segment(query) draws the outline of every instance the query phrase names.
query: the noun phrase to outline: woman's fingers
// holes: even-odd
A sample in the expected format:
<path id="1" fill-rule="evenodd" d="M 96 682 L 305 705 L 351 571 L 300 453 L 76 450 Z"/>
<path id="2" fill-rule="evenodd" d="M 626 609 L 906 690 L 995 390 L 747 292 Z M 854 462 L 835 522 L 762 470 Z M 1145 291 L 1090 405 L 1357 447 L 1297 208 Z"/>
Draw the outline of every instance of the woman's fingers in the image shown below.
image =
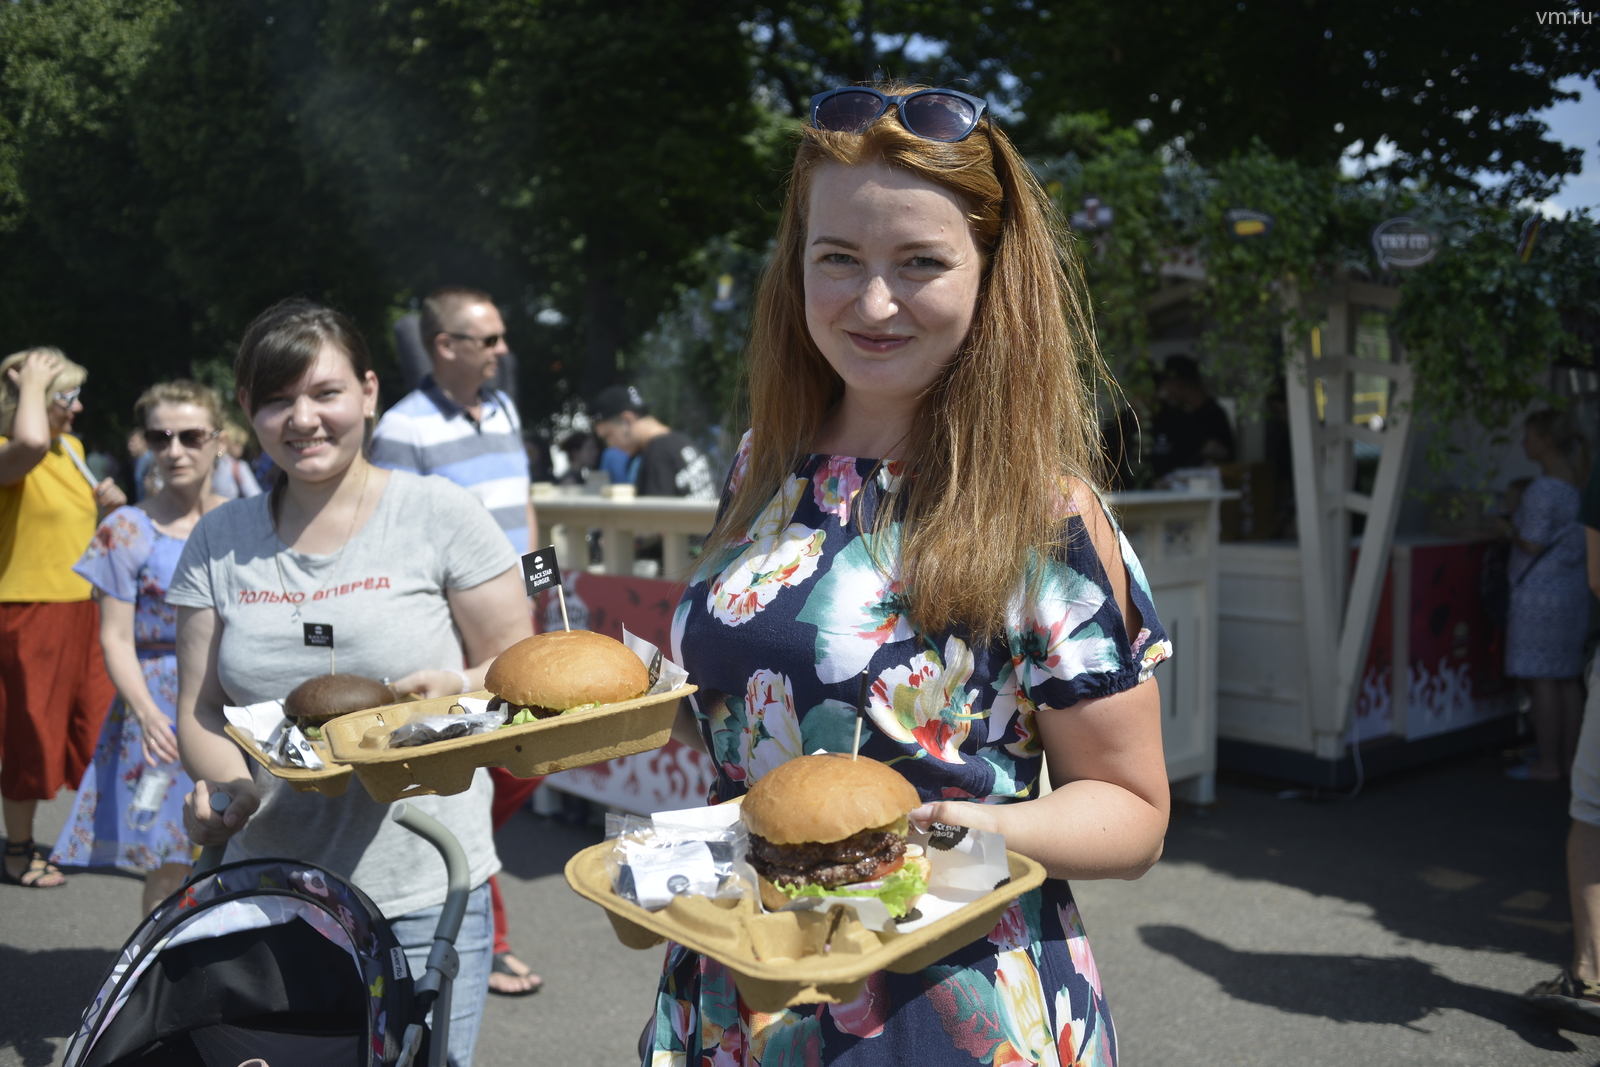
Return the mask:
<path id="1" fill-rule="evenodd" d="M 109 511 L 127 504 L 125 492 L 109 477 L 104 479 L 96 486 L 94 491 L 97 503 L 102 510 Z"/>
<path id="2" fill-rule="evenodd" d="M 192 841 L 203 846 L 222 844 L 238 831 L 259 806 L 259 799 L 252 784 L 244 780 L 226 783 L 214 783 L 200 780 L 195 782 L 195 789 L 185 797 L 184 814 L 185 824 Z M 222 804 L 221 796 L 229 797 L 226 806 Z"/>
<path id="3" fill-rule="evenodd" d="M 419 670 L 398 679 L 391 687 L 398 697 L 413 693 L 426 699 L 455 694 L 459 688 L 459 680 L 452 674 L 435 670 Z"/>
<path id="4" fill-rule="evenodd" d="M 926 832 L 934 822 L 942 821 L 939 817 L 940 810 L 944 806 L 943 802 L 924 803 L 908 813 L 908 819 L 918 830 Z"/>
<path id="5" fill-rule="evenodd" d="M 1001 829 L 996 820 L 996 806 L 962 801 L 938 801 L 924 804 L 908 813 L 908 818 L 920 831 L 927 832 L 934 823 L 950 826 L 960 826 L 989 831 L 997 831 Z"/>
<path id="6" fill-rule="evenodd" d="M 171 725 L 164 721 L 158 725 L 144 730 L 143 737 L 147 753 L 153 753 L 160 762 L 170 762 L 179 758 L 179 754 Z"/>

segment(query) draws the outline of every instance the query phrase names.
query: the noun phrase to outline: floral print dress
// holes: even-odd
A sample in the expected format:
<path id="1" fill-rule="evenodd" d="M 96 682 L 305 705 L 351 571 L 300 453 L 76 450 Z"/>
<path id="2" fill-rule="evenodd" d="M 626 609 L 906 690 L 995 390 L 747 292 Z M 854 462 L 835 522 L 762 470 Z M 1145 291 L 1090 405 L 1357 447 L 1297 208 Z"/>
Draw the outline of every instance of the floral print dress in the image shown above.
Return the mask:
<path id="1" fill-rule="evenodd" d="M 899 584 L 879 567 L 861 528 L 873 529 L 875 508 L 896 485 L 897 463 L 813 454 L 789 477 L 750 530 L 720 559 L 705 563 L 676 609 L 673 652 L 700 690 L 690 699 L 717 772 L 712 802 L 731 800 L 775 766 L 807 752 L 851 750 L 861 672 L 871 679 L 860 751 L 897 768 L 927 801 L 959 799 L 1002 804 L 1036 797 L 1042 750 L 1035 715 L 1134 687 L 1171 653 L 1139 562 L 1125 538 L 1118 536 L 1142 630 L 1129 638 L 1106 574 L 1079 518 L 1068 514 L 1065 549 L 1035 562 L 1039 594 L 1031 604 L 1019 595 L 1005 638 L 974 647 L 965 631 L 922 634 L 902 614 Z M 1115 1064 L 1117 1039 L 1079 912 L 1066 881 L 1050 880 L 1015 902 L 988 936 L 916 974 L 875 973 L 852 1003 L 757 1013 L 745 1006 L 726 967 L 669 943 L 657 999 L 651 1067 L 722 1067 L 726 1065 L 901 1064 L 912 1065 Z M 894 559 L 898 524 L 890 524 L 877 541 L 878 559 Z M 729 494 L 742 478 L 748 434 L 729 480 Z"/>
<path id="2" fill-rule="evenodd" d="M 188 776 L 178 769 L 154 821 L 143 831 L 129 827 L 126 814 L 141 775 L 152 769 L 143 760 L 140 723 L 119 694 L 110 707 L 92 761 L 78 789 L 73 808 L 52 852 L 52 860 L 60 865 L 85 866 L 112 865 L 135 872 L 151 872 L 166 863 L 190 863 L 193 848 L 182 823 L 183 798 L 193 788 Z M 127 505 L 106 516 L 74 570 L 105 596 L 135 604 L 134 642 L 146 684 L 156 703 L 174 720 L 178 681 L 175 651 L 176 611 L 164 598 L 186 540 L 160 533 L 143 510 Z"/>

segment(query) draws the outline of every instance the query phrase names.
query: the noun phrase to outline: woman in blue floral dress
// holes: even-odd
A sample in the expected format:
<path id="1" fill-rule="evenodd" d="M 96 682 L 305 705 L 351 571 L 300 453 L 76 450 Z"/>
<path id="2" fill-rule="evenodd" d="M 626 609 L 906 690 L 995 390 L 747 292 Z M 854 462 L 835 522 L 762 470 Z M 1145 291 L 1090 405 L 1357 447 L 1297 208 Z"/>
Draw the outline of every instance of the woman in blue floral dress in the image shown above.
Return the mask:
<path id="1" fill-rule="evenodd" d="M 109 674 L 118 691 L 104 724 L 94 757 L 78 789 L 73 809 L 51 856 L 61 866 L 111 865 L 146 875 L 142 906 L 146 914 L 181 885 L 191 869 L 192 845 L 182 821 L 183 799 L 193 786 L 179 766 L 153 821 L 143 830 L 130 827 L 126 814 L 142 775 L 178 758 L 174 732 L 178 680 L 175 650 L 176 609 L 166 604 L 166 591 L 190 531 L 200 515 L 223 502 L 209 488 L 218 451 L 221 404 L 214 390 L 189 381 L 154 385 L 134 407 L 163 482 L 162 491 L 137 505 L 118 508 L 104 519 L 75 571 L 94 586 L 101 608 L 101 641 Z"/>
<path id="2" fill-rule="evenodd" d="M 850 751 L 862 672 L 870 682 L 860 751 L 901 771 L 925 801 L 912 818 L 1003 832 L 1010 848 L 1041 861 L 1052 878 L 1017 901 L 987 936 L 914 975 L 876 973 L 852 1002 L 759 1013 L 745 1006 L 724 966 L 669 944 L 645 1063 L 660 1066 L 832 1064 L 1115 1064 L 1117 1048 L 1106 997 L 1067 878 L 1139 877 L 1158 858 L 1169 810 L 1154 667 L 1171 654 L 1138 561 L 1091 488 L 1093 403 L 1083 369 L 1098 366 L 1082 292 L 1069 280 L 1048 201 L 1004 135 L 981 120 L 981 101 L 940 90 L 904 99 L 854 87 L 818 97 L 798 153 L 772 266 L 761 287 L 749 351 L 752 422 L 729 477 L 718 521 L 674 618 L 673 651 L 700 689 L 674 733 L 711 754 L 717 771 L 713 801 L 730 801 L 783 761 L 817 750 Z M 1040 797 L 1042 757 L 1048 755 L 1054 791 Z"/>

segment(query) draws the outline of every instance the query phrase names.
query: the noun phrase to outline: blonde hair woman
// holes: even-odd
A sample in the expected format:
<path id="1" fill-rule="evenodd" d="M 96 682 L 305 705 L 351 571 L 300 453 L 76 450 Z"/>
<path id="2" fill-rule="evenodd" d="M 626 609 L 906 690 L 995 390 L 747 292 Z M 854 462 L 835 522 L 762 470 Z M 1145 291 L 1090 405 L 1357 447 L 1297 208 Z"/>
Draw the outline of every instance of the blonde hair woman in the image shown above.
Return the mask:
<path id="1" fill-rule="evenodd" d="M 17 352 L 0 361 L 0 684 L 3 688 L 4 763 L 0 767 L 0 790 L 7 841 L 0 881 L 35 889 L 64 885 L 64 876 L 31 840 L 36 803 L 52 799 L 63 785 L 76 785 L 90 760 L 103 717 L 114 693 L 102 661 L 97 639 L 100 618 L 88 584 L 70 569 L 89 542 L 100 516 L 126 502 L 123 494 L 109 478 L 96 481 L 85 463 L 83 446 L 70 432 L 75 416 L 84 409 L 79 397 L 88 373 L 55 348 L 44 347 Z"/>
<path id="2" fill-rule="evenodd" d="M 657 1062 L 830 1063 L 1115 1062 L 1116 1046 L 1108 1008 L 1067 878 L 1138 878 L 1159 856 L 1169 809 L 1154 666 L 1171 654 L 1136 558 L 1093 492 L 1095 420 L 1090 387 L 1099 365 L 1086 308 L 1048 200 L 1003 133 L 984 120 L 985 102 L 955 91 L 891 86 L 845 88 L 817 96 L 797 153 L 772 263 L 761 285 L 748 353 L 752 422 L 726 486 L 723 512 L 673 620 L 674 653 L 701 689 L 676 733 L 713 756 L 716 800 L 732 800 L 781 762 L 821 749 L 850 752 L 860 686 L 867 685 L 861 751 L 902 773 L 926 802 L 913 819 L 1004 832 L 1008 846 L 1041 862 L 1053 877 L 1017 902 L 986 937 L 915 975 L 875 974 L 852 1003 L 755 1016 L 740 1002 L 727 969 L 676 945 L 669 947 L 647 1042 Z M 1040 798 L 1041 755 L 1048 754 L 1055 792 Z M 826 863 L 806 875 L 829 885 L 839 871 Z"/>
<path id="3" fill-rule="evenodd" d="M 186 540 L 201 516 L 225 502 L 209 488 L 220 450 L 221 402 L 215 390 L 192 381 L 180 380 L 152 386 L 134 406 L 143 441 L 160 475 L 162 490 L 133 506 L 122 506 L 106 517 L 74 571 L 93 584 L 101 613 L 100 638 L 107 670 L 117 689 L 91 763 L 80 784 L 72 810 L 50 858 L 63 866 L 115 866 L 144 876 L 143 910 L 146 914 L 180 886 L 189 873 L 192 843 L 182 823 L 182 804 L 192 785 L 179 766 L 175 732 L 177 687 L 176 610 L 164 599 Z M 147 798 L 157 806 L 143 826 L 129 824 L 130 803 L 149 775 L 166 778 L 165 794 Z"/>

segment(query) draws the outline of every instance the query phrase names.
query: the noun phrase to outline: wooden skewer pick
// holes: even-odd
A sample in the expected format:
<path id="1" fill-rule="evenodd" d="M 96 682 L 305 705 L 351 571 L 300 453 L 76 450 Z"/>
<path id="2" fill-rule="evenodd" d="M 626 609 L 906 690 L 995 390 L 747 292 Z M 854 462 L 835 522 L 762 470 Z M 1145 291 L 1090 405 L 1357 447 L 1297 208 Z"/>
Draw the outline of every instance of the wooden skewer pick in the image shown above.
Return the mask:
<path id="1" fill-rule="evenodd" d="M 858 694 L 857 711 L 852 752 L 852 761 L 858 759 L 863 718 L 865 714 L 865 707 L 869 686 L 869 674 L 865 668 L 861 674 Z"/>
<path id="2" fill-rule="evenodd" d="M 336 659 L 334 646 L 330 645 L 329 649 L 330 659 L 330 674 L 336 674 Z"/>
<path id="3" fill-rule="evenodd" d="M 557 589 L 562 619 L 565 630 L 569 631 L 571 629 L 564 597 L 564 588 L 559 582 L 556 586 Z"/>

